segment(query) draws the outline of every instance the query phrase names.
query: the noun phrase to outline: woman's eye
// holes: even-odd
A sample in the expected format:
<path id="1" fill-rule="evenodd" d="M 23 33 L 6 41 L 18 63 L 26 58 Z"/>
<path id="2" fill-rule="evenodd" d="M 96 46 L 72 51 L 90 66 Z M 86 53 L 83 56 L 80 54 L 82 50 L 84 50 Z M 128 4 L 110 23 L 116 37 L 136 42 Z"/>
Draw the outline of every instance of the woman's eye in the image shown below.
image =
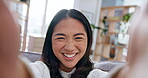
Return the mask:
<path id="1" fill-rule="evenodd" d="M 66 38 L 60 37 L 56 39 L 60 40 L 64 40 Z"/>
<path id="2" fill-rule="evenodd" d="M 79 40 L 83 39 L 83 37 L 76 37 L 75 39 Z"/>

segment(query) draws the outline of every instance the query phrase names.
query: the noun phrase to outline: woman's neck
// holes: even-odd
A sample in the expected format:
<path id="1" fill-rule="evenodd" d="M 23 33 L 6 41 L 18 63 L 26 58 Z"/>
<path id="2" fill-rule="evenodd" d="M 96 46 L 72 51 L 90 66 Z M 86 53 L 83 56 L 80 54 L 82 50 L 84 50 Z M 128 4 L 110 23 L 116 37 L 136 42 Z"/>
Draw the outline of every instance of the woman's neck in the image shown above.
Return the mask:
<path id="1" fill-rule="evenodd" d="M 72 74 L 76 71 L 76 68 L 73 68 L 75 69 L 71 69 L 73 70 L 69 72 L 66 72 L 60 69 L 59 70 L 60 73 L 63 78 L 70 78 Z"/>
<path id="2" fill-rule="evenodd" d="M 65 72 L 71 72 L 75 67 L 72 68 L 68 68 L 63 65 L 60 65 L 60 69 Z"/>

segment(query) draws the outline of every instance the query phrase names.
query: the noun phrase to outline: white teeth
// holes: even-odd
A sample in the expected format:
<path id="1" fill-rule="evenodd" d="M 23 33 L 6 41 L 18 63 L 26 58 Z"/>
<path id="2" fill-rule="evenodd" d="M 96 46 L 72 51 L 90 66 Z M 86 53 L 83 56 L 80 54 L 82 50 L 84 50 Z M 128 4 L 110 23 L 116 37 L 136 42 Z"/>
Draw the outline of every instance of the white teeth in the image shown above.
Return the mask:
<path id="1" fill-rule="evenodd" d="M 77 54 L 69 54 L 71 55 L 67 54 L 64 53 L 64 57 L 65 56 L 69 58 L 75 56 Z"/>

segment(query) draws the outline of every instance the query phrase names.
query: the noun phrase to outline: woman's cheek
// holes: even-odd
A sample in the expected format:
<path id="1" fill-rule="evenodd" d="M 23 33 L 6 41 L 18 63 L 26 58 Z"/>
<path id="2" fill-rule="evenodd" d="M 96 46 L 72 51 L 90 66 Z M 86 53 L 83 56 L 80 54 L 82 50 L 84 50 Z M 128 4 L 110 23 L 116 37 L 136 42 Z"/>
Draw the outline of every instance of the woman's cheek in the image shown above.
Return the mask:
<path id="1" fill-rule="evenodd" d="M 57 50 L 56 51 L 60 49 L 64 46 L 64 43 L 62 42 L 57 41 L 53 41 L 53 45 L 52 43 L 53 47 L 53 50 Z"/>
<path id="2" fill-rule="evenodd" d="M 80 49 L 83 51 L 86 51 L 87 45 L 87 43 L 83 42 L 79 43 L 77 45 L 79 48 Z"/>

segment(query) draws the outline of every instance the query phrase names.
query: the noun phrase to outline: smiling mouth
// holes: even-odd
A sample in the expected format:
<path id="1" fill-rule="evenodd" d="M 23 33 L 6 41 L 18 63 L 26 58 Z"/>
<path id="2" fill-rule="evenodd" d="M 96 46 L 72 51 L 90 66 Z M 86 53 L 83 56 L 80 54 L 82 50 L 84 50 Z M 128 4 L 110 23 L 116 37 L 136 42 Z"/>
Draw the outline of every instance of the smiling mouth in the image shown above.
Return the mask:
<path id="1" fill-rule="evenodd" d="M 61 53 L 66 57 L 71 58 L 77 55 L 78 53 L 71 54 Z"/>

